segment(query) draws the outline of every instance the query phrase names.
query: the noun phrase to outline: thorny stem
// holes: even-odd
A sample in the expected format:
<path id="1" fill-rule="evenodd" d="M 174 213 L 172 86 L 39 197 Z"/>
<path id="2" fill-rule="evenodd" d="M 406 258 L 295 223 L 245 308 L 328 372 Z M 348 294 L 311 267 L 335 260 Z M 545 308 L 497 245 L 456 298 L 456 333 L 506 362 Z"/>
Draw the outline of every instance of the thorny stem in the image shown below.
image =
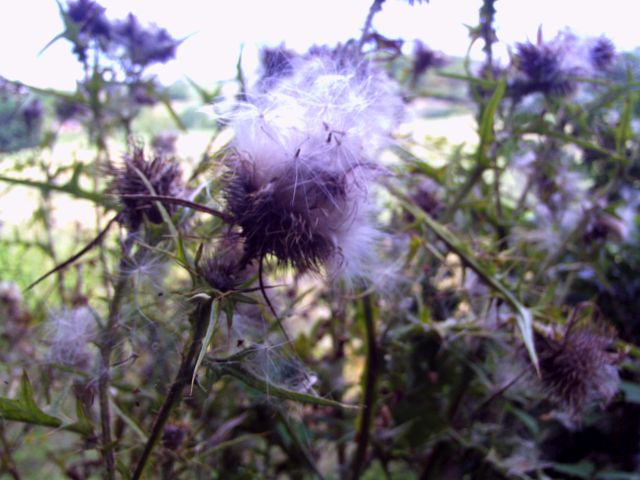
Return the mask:
<path id="1" fill-rule="evenodd" d="M 136 480 L 140 479 L 153 450 L 161 436 L 172 409 L 180 403 L 184 389 L 188 385 L 192 378 L 195 365 L 196 356 L 200 348 L 202 340 L 205 334 L 206 328 L 208 322 L 210 310 L 212 306 L 211 302 L 198 304 L 193 314 L 193 331 L 191 341 L 185 349 L 179 369 L 155 421 L 148 439 L 140 458 L 131 477 L 132 480 Z"/>
<path id="2" fill-rule="evenodd" d="M 494 4 L 496 0 L 483 0 L 482 6 L 480 10 L 480 29 L 482 38 L 484 42 L 483 51 L 485 52 L 486 60 L 486 65 L 491 68 L 493 61 L 492 47 L 496 34 L 493 25 L 496 11 Z"/>
<path id="3" fill-rule="evenodd" d="M 358 47 L 358 51 L 361 52 L 364 45 L 371 29 L 372 22 L 374 17 L 377 12 L 381 11 L 383 2 L 386 0 L 374 0 L 370 8 L 363 27 L 361 37 L 359 41 Z"/>
<path id="4" fill-rule="evenodd" d="M 364 374 L 365 388 L 357 435 L 357 445 L 352 464 L 352 474 L 351 479 L 356 480 L 359 478 L 365 459 L 371 433 L 370 432 L 375 408 L 376 398 L 376 388 L 378 373 L 378 350 L 376 340 L 375 321 L 371 294 L 367 294 L 362 299 L 362 304 L 366 338 L 366 362 Z"/>
<path id="5" fill-rule="evenodd" d="M 103 338 L 99 348 L 101 361 L 99 381 L 99 398 L 101 429 L 101 438 L 102 452 L 105 463 L 105 478 L 109 480 L 115 480 L 115 456 L 112 443 L 111 426 L 111 417 L 109 397 L 111 355 L 115 345 L 116 329 L 123 300 L 125 296 L 128 278 L 122 274 L 128 254 L 133 243 L 133 237 L 130 233 L 125 241 L 119 265 L 118 278 L 109 308 L 108 319 L 103 334 Z"/>

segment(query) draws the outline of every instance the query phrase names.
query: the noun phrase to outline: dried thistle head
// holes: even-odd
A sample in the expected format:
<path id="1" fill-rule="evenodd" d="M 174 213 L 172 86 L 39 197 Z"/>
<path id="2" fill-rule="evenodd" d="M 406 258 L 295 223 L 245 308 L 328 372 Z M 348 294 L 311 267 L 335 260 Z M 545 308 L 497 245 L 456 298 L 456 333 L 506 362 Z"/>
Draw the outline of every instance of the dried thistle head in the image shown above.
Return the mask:
<path id="1" fill-rule="evenodd" d="M 156 195 L 177 197 L 181 195 L 183 191 L 180 166 L 174 161 L 157 154 L 150 160 L 146 159 L 143 148 L 135 147 L 133 153 L 124 157 L 124 165 L 113 173 L 114 179 L 111 188 L 119 196 L 124 208 L 124 220 L 126 225 L 133 230 L 137 230 L 145 218 L 152 223 L 159 224 L 163 221 L 161 213 L 154 201 L 142 199 L 122 197 L 126 195 L 149 195 L 153 193 Z M 169 214 L 173 214 L 176 208 L 175 204 L 162 203 Z M 148 186 L 152 187 L 152 192 Z"/>
<path id="2" fill-rule="evenodd" d="M 528 42 L 517 44 L 516 67 L 521 76 L 512 86 L 513 92 L 517 95 L 521 96 L 537 92 L 553 96 L 563 96 L 571 93 L 576 89 L 576 84 L 571 78 L 572 72 L 565 69 L 563 63 L 565 54 L 561 46 L 555 43 L 547 43 L 539 42 L 535 44 Z"/>
<path id="3" fill-rule="evenodd" d="M 536 347 L 539 354 L 542 384 L 552 397 L 564 405 L 574 417 L 579 416 L 587 406 L 593 403 L 607 404 L 618 390 L 619 380 L 618 372 L 615 365 L 619 357 L 612 351 L 614 344 L 614 336 L 611 330 L 602 325 L 571 320 L 560 338 L 554 338 L 540 334 L 536 334 Z"/>
<path id="4" fill-rule="evenodd" d="M 239 235 L 229 232 L 222 237 L 212 248 L 213 253 L 205 257 L 200 263 L 199 268 L 203 278 L 209 286 L 221 292 L 228 292 L 234 290 L 245 280 L 244 271 L 244 267 L 241 263 L 243 254 L 242 239 Z"/>
<path id="5" fill-rule="evenodd" d="M 332 236 L 348 219 L 346 180 L 343 175 L 328 172 L 284 169 L 265 182 L 259 176 L 250 163 L 240 160 L 226 187 L 228 208 L 235 221 L 241 228 L 245 243 L 245 261 L 269 254 L 273 255 L 283 264 L 289 264 L 301 272 L 308 271 L 318 271 L 321 266 L 337 249 Z"/>
<path id="6" fill-rule="evenodd" d="M 344 58 L 338 61 L 332 55 L 320 52 L 292 60 L 292 74 L 281 79 L 269 90 L 250 95 L 251 102 L 238 105 L 230 122 L 235 131 L 232 153 L 227 158 L 229 172 L 225 188 L 228 212 L 240 228 L 244 243 L 244 264 L 271 254 L 283 265 L 290 265 L 300 272 L 326 270 L 349 277 L 363 276 L 364 265 L 375 262 L 372 245 L 380 234 L 371 221 L 372 203 L 368 190 L 372 182 L 383 170 L 375 158 L 382 148 L 391 142 L 390 134 L 400 118 L 402 104 L 392 83 L 370 64 L 351 64 Z"/>
<path id="7" fill-rule="evenodd" d="M 170 423 L 165 426 L 162 436 L 161 440 L 163 447 L 173 451 L 178 450 L 183 443 L 186 437 L 188 430 L 187 425 L 182 423 Z"/>
<path id="8" fill-rule="evenodd" d="M 594 42 L 589 51 L 589 59 L 593 67 L 598 70 L 606 70 L 610 68 L 615 61 L 616 53 L 615 47 L 611 40 L 606 37 L 602 36 Z"/>

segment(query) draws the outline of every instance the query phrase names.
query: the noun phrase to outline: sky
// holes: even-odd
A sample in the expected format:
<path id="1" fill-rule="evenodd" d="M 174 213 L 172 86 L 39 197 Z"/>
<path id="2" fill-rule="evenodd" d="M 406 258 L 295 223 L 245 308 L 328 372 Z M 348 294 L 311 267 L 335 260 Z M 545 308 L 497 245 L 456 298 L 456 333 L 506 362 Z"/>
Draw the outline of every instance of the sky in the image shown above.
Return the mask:
<path id="1" fill-rule="evenodd" d="M 154 23 L 165 28 L 176 38 L 186 38 L 179 48 L 176 60 L 153 68 L 162 82 L 169 83 L 188 77 L 205 86 L 213 86 L 216 81 L 233 78 L 241 44 L 244 45 L 243 63 L 249 71 L 257 65 L 257 53 L 261 45 L 277 46 L 283 44 L 295 50 L 303 51 L 313 44 L 333 44 L 358 36 L 372 0 L 185 0 L 166 2 L 159 0 L 101 0 L 109 19 L 122 18 L 132 11 L 144 23 Z M 559 31 L 568 27 L 580 36 L 595 37 L 606 34 L 620 50 L 631 50 L 640 44 L 636 16 L 640 7 L 635 0 L 498 0 L 496 22 L 500 44 L 497 51 L 506 57 L 507 47 L 519 41 L 535 40 L 540 25 L 546 38 L 552 38 Z M 55 0 L 0 0 L 3 5 L 0 21 L 0 75 L 39 87 L 72 90 L 81 72 L 68 43 L 59 41 L 39 55 L 43 47 L 63 29 Z M 476 25 L 480 0 L 434 0 L 411 7 L 406 0 L 386 0 L 374 23 L 375 28 L 382 34 L 391 38 L 401 37 L 411 46 L 413 40 L 418 39 L 433 48 L 451 55 L 464 55 L 468 45 L 467 25 Z"/>

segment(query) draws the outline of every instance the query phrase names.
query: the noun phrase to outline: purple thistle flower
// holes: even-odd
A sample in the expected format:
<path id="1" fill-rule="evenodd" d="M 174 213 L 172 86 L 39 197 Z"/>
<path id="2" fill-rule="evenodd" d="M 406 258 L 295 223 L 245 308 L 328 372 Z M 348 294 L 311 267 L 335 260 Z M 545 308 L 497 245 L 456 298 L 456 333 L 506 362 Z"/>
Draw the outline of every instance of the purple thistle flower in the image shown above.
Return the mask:
<path id="1" fill-rule="evenodd" d="M 97 3 L 91 0 L 77 0 L 68 2 L 67 12 L 72 21 L 79 25 L 82 33 L 86 33 L 98 37 L 109 38 L 111 29 L 109 22 L 104 14 L 105 8 L 101 6 Z"/>
<path id="2" fill-rule="evenodd" d="M 561 45 L 540 42 L 536 45 L 528 42 L 517 44 L 516 68 L 522 75 L 511 87 L 514 93 L 521 96 L 538 92 L 546 95 L 561 96 L 572 93 L 576 87 L 575 82 L 570 78 L 574 73 L 563 68 L 564 53 Z"/>
<path id="3" fill-rule="evenodd" d="M 130 61 L 134 64 L 143 67 L 155 62 L 165 63 L 175 57 L 177 47 L 179 42 L 172 38 L 166 30 L 153 25 L 148 28 L 142 27 L 137 19 L 133 14 L 129 14 L 125 20 L 117 22 L 113 28 L 115 40 L 123 47 Z"/>
<path id="4" fill-rule="evenodd" d="M 274 48 L 263 48 L 260 55 L 262 74 L 260 81 L 262 89 L 268 89 L 281 78 L 291 75 L 293 72 L 292 60 L 296 57 L 296 53 L 281 46 Z"/>
<path id="5" fill-rule="evenodd" d="M 613 65 L 616 56 L 615 47 L 609 39 L 605 37 L 601 37 L 596 40 L 589 52 L 589 59 L 594 69 L 601 70 L 606 70 Z"/>

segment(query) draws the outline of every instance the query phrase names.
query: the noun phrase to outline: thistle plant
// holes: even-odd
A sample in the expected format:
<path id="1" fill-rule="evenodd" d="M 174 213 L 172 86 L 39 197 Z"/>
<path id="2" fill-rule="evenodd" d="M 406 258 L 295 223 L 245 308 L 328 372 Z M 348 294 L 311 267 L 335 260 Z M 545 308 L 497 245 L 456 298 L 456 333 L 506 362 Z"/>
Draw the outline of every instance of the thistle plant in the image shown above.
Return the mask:
<path id="1" fill-rule="evenodd" d="M 85 72 L 74 92 L 38 91 L 6 81 L 1 86 L 20 126 L 48 131 L 43 144 L 2 158 L 0 182 L 38 191 L 40 206 L 29 225 L 5 225 L 0 232 L 0 313 L 4 387 L 0 393 L 0 471 L 14 478 L 475 478 L 632 478 L 637 469 L 638 337 L 638 205 L 637 79 L 640 63 L 605 37 L 581 39 L 567 31 L 509 45 L 510 58 L 498 57 L 500 1 L 480 1 L 477 26 L 470 27 L 470 42 L 481 42 L 483 59 L 457 58 L 430 50 L 430 32 L 412 49 L 376 30 L 377 19 L 392 1 L 373 1 L 362 30 L 340 44 L 296 52 L 284 44 L 262 50 L 256 79 L 238 63 L 238 78 L 215 85 L 179 84 L 167 89 L 153 76 L 151 67 L 180 55 L 180 42 L 161 26 L 146 25 L 133 14 L 117 19 L 94 0 L 74 0 L 60 5 L 63 34 Z M 72 129 L 84 128 L 90 151 L 60 160 L 57 148 Z M 462 144 L 433 136 L 444 112 L 459 130 L 474 125 Z M 62 198 L 94 207 L 71 228 L 60 223 Z M 217 116 L 204 130 L 183 120 L 200 108 Z M 209 139 L 204 151 L 194 158 L 185 146 L 200 134 Z M 429 2 L 409 2 L 413 9 L 430 9 Z M 180 103 L 172 104 L 172 92 L 183 89 Z M 164 128 L 166 121 L 175 121 L 177 134 Z"/>

